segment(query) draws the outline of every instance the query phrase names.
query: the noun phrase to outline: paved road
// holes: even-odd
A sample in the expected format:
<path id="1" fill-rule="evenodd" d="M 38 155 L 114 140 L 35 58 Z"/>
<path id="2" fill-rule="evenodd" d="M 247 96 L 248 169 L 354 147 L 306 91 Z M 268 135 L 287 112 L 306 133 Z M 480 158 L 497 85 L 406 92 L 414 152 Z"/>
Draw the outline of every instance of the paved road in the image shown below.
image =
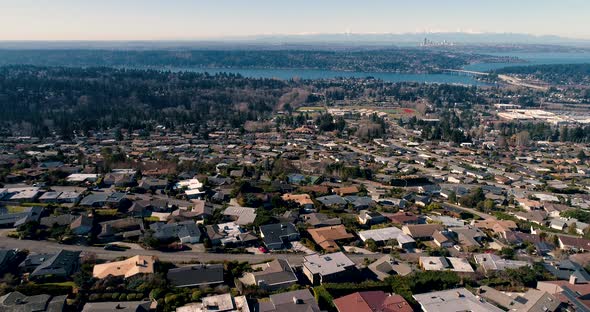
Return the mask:
<path id="1" fill-rule="evenodd" d="M 534 84 L 528 83 L 518 78 L 506 75 L 498 75 L 499 80 L 500 79 L 504 82 L 510 84 L 514 86 L 530 88 L 543 91 L 546 91 L 550 88 L 543 86 L 536 85 Z"/>
<path id="2" fill-rule="evenodd" d="M 483 219 L 491 219 L 496 220 L 496 217 L 492 215 L 470 208 L 465 207 L 445 202 L 440 204 L 443 208 L 448 207 L 452 209 L 456 209 L 471 213 L 471 214 L 476 215 L 482 218 Z"/>
<path id="3" fill-rule="evenodd" d="M 222 254 L 186 251 L 168 253 L 154 250 L 138 250 L 112 251 L 97 247 L 70 245 L 64 245 L 53 242 L 43 241 L 21 240 L 0 236 L 0 248 L 15 249 L 13 248 L 25 249 L 35 253 L 55 253 L 62 249 L 87 252 L 95 254 L 97 258 L 107 260 L 112 260 L 119 257 L 128 257 L 138 255 L 152 255 L 157 257 L 161 260 L 177 263 L 221 261 L 228 260 L 234 260 L 253 263 L 258 263 L 274 259 L 286 259 L 293 265 L 302 265 L 304 254 Z M 377 259 L 382 256 L 381 254 L 371 255 L 363 255 L 349 254 L 350 259 L 356 263 L 361 265 L 365 258 L 373 259 Z"/>

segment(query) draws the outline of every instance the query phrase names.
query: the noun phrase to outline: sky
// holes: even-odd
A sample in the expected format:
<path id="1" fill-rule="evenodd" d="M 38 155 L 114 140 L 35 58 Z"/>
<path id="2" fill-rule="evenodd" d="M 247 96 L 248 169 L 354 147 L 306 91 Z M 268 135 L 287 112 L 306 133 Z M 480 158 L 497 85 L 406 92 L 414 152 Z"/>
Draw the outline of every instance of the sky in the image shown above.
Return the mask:
<path id="1" fill-rule="evenodd" d="M 0 40 L 192 40 L 277 34 L 358 33 L 486 32 L 497 33 L 522 33 L 538 35 L 557 35 L 571 38 L 590 39 L 590 1 L 586 0 L 359 0 L 301 0 L 293 1 L 271 0 L 55 0 L 0 0 Z"/>

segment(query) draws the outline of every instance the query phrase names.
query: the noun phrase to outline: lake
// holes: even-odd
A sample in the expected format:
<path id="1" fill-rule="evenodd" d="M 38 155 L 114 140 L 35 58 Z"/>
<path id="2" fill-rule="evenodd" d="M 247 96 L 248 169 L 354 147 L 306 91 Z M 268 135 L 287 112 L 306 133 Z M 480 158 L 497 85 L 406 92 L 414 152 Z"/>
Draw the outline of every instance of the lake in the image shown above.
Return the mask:
<path id="1" fill-rule="evenodd" d="M 350 78 L 360 78 L 373 77 L 388 82 L 411 82 L 430 83 L 472 85 L 482 86 L 489 84 L 476 80 L 474 77 L 466 75 L 446 74 L 420 74 L 361 72 L 355 72 L 324 70 L 300 69 L 232 69 L 210 68 L 177 68 L 174 70 L 180 70 L 198 72 L 208 72 L 212 74 L 222 72 L 239 74 L 246 77 L 259 78 L 275 78 L 288 80 L 296 78 L 303 79 L 328 79 L 341 77 Z M 512 66 L 531 65 L 554 64 L 569 64 L 590 63 L 590 53 L 523 53 L 487 53 L 491 55 L 516 57 L 525 60 L 527 63 L 482 63 L 467 65 L 463 69 L 474 71 L 488 71 L 500 68 Z"/>
<path id="2" fill-rule="evenodd" d="M 573 64 L 590 63 L 590 53 L 541 53 L 519 52 L 513 53 L 488 53 L 486 54 L 497 56 L 504 56 L 515 57 L 526 61 L 526 63 L 481 63 L 464 66 L 464 69 L 474 71 L 488 71 L 511 66 L 534 65 L 565 64 Z"/>
<path id="3" fill-rule="evenodd" d="M 239 74 L 246 77 L 261 78 L 275 78 L 288 80 L 296 78 L 303 79 L 328 79 L 341 77 L 348 78 L 364 78 L 371 77 L 388 82 L 412 82 L 435 83 L 473 85 L 490 85 L 476 80 L 472 76 L 464 75 L 442 74 L 414 74 L 398 73 L 376 72 L 356 72 L 324 70 L 300 69 L 243 69 L 189 68 L 181 68 L 180 70 L 199 72 L 208 72 L 212 74 L 222 72 Z"/>

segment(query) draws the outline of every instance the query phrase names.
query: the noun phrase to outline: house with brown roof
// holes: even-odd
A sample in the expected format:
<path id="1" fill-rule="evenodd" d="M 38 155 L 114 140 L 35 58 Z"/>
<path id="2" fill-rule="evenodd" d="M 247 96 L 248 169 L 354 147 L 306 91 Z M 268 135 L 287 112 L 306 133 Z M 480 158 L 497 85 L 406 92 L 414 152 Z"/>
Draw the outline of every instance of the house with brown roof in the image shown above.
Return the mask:
<path id="1" fill-rule="evenodd" d="M 321 247 L 328 252 L 335 252 L 341 250 L 336 241 L 352 239 L 354 236 L 346 231 L 345 225 L 338 225 L 334 226 L 324 227 L 320 228 L 308 229 L 308 232 L 311 236 L 315 243 Z"/>
<path id="2" fill-rule="evenodd" d="M 553 281 L 537 281 L 537 289 L 544 291 L 555 296 L 561 302 L 566 303 L 571 306 L 577 308 L 576 311 L 586 311 L 590 310 L 590 284 L 584 284 L 578 283 L 574 280 L 569 281 L 561 280 L 557 280 Z"/>
<path id="3" fill-rule="evenodd" d="M 346 187 L 334 188 L 333 191 L 335 193 L 338 195 L 342 196 L 353 195 L 357 194 L 359 191 L 358 187 L 356 186 L 350 186 Z"/>
<path id="4" fill-rule="evenodd" d="M 526 198 L 517 198 L 516 201 L 518 202 L 519 206 L 529 211 L 534 210 L 541 209 L 543 206 L 544 205 L 540 202 L 535 200 L 531 200 Z"/>
<path id="5" fill-rule="evenodd" d="M 422 222 L 422 219 L 418 216 L 411 212 L 396 212 L 398 213 L 388 214 L 384 214 L 392 223 L 397 224 L 405 225 L 406 224 L 418 224 Z"/>
<path id="6" fill-rule="evenodd" d="M 366 291 L 362 292 L 357 292 L 334 300 L 334 304 L 339 312 L 412 312 L 413 310 L 409 303 L 401 296 L 396 294 L 388 294 L 382 291 Z"/>
<path id="7" fill-rule="evenodd" d="M 573 237 L 567 236 L 559 236 L 558 241 L 560 249 L 565 250 L 587 251 L 590 250 L 590 240 L 582 238 Z"/>
<path id="8" fill-rule="evenodd" d="M 309 194 L 283 194 L 281 198 L 285 201 L 291 201 L 296 202 L 300 206 L 305 209 L 308 209 L 313 208 L 314 204 Z"/>
<path id="9" fill-rule="evenodd" d="M 309 214 L 305 214 L 301 216 L 301 218 L 305 223 L 310 225 L 313 227 L 317 228 L 327 226 L 332 226 L 339 225 L 343 222 L 337 217 L 330 217 L 325 214 L 321 213 L 311 213 Z"/>
<path id="10" fill-rule="evenodd" d="M 414 225 L 406 225 L 402 227 L 402 232 L 410 236 L 415 239 L 432 239 L 433 234 L 437 231 L 440 231 L 444 229 L 444 226 L 440 224 L 418 224 Z"/>
<path id="11" fill-rule="evenodd" d="M 520 220 L 533 222 L 540 225 L 545 225 L 545 221 L 547 218 L 547 214 L 545 211 L 539 210 L 533 210 L 529 211 L 521 212 L 517 212 L 513 215 Z"/>
<path id="12" fill-rule="evenodd" d="M 122 276 L 126 278 L 139 274 L 154 274 L 154 265 L 157 259 L 153 256 L 138 255 L 125 260 L 95 265 L 93 269 L 93 277 L 100 279 L 105 278 L 110 275 L 115 276 Z"/>
<path id="13" fill-rule="evenodd" d="M 501 235 L 502 237 L 506 237 L 506 233 L 511 231 L 517 229 L 517 226 L 515 222 L 511 220 L 504 220 L 488 219 L 483 220 L 477 220 L 473 222 L 473 226 L 480 229 L 491 230 L 493 233 Z"/>
<path id="14" fill-rule="evenodd" d="M 314 193 L 317 195 L 329 194 L 329 187 L 324 185 L 311 185 L 309 186 L 301 186 L 299 187 L 299 191 L 305 192 L 308 193 Z"/>
<path id="15" fill-rule="evenodd" d="M 443 248 L 448 248 L 453 246 L 454 245 L 454 241 L 451 237 L 448 232 L 438 231 L 436 231 L 433 235 L 433 240 L 436 245 Z"/>

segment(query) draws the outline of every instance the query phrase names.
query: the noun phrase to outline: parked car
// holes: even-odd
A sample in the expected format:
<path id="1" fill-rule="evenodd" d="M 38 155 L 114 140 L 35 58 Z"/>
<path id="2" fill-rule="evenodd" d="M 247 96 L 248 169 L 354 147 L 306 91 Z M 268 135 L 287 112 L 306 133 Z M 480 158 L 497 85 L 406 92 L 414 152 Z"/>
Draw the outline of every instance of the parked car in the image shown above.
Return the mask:
<path id="1" fill-rule="evenodd" d="M 130 248 L 126 247 L 125 247 L 114 244 L 108 244 L 103 247 L 104 250 L 117 251 L 124 251 Z"/>
<path id="2" fill-rule="evenodd" d="M 269 252 L 267 248 L 263 246 L 259 246 L 261 247 L 258 247 L 258 250 L 262 253 L 267 253 Z"/>

